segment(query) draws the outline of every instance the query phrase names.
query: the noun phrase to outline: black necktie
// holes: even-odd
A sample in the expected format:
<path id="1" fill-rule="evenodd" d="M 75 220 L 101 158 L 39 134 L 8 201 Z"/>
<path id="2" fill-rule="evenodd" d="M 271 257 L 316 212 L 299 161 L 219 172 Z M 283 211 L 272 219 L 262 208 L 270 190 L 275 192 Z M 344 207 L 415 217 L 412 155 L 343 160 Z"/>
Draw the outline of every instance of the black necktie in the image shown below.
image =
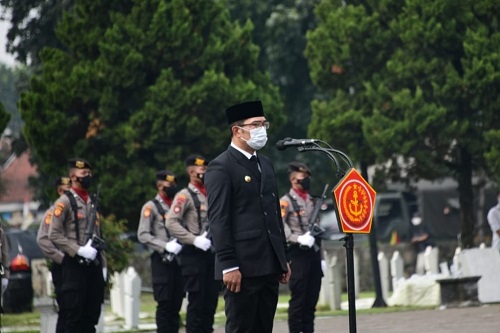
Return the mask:
<path id="1" fill-rule="evenodd" d="M 258 161 L 258 157 L 255 155 L 253 155 L 250 159 L 250 161 L 253 167 L 260 173 L 260 167 Z"/>

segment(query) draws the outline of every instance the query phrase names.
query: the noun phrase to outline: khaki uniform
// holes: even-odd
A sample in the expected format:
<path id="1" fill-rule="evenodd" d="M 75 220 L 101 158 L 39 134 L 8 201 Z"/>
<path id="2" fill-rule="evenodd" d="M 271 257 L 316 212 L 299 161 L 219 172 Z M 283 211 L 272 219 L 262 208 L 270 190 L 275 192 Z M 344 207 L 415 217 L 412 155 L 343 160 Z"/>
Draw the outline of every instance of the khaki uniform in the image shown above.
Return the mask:
<path id="1" fill-rule="evenodd" d="M 204 223 L 207 219 L 207 198 L 194 185 L 190 184 L 188 186 L 196 195 L 200 203 L 200 222 L 198 216 L 197 209 L 193 200 L 191 193 L 185 188 L 178 193 L 175 197 L 167 221 L 167 227 L 172 236 L 177 238 L 180 242 L 184 244 L 182 249 L 178 256 L 180 260 L 181 272 L 183 278 L 185 291 L 188 293 L 188 304 L 186 318 L 186 332 L 213 332 L 214 315 L 217 305 L 220 283 L 214 279 L 214 274 L 215 256 L 209 248 L 206 252 L 196 248 L 193 244 L 196 237 L 204 232 Z"/>
<path id="2" fill-rule="evenodd" d="M 166 225 L 171 234 L 184 244 L 192 245 L 196 236 L 202 234 L 204 226 L 199 224 L 197 210 L 191 195 L 188 190 L 185 188 L 175 195 L 173 202 L 173 208 L 170 210 Z M 194 192 L 195 192 L 200 202 L 200 216 L 202 223 L 207 220 L 207 199 L 194 185 L 190 184 L 187 186 Z"/>
<path id="3" fill-rule="evenodd" d="M 40 224 L 37 236 L 37 242 L 42 251 L 47 257 L 51 259 L 58 264 L 61 264 L 64 257 L 64 253 L 56 247 L 54 243 L 48 238 L 50 224 L 51 222 L 54 210 L 54 204 L 45 212 L 42 222 Z"/>
<path id="4" fill-rule="evenodd" d="M 164 253 L 166 244 L 169 239 L 164 221 L 167 220 L 169 209 L 168 205 L 164 202 L 158 193 L 155 197 L 167 214 L 163 218 L 152 200 L 143 205 L 137 233 L 138 239 L 139 241 L 147 246 L 151 249 L 161 254 Z"/>
<path id="5" fill-rule="evenodd" d="M 182 301 L 185 295 L 184 290 L 184 286 L 180 268 L 176 260 L 169 262 L 163 261 L 163 256 L 166 251 L 165 247 L 170 238 L 165 225 L 169 210 L 169 206 L 165 203 L 159 194 L 154 197 L 158 201 L 165 212 L 165 216 L 162 216 L 152 199 L 143 205 L 137 233 L 138 240 L 153 250 L 151 257 L 151 267 L 153 294 L 155 301 L 158 303 L 155 315 L 158 333 L 174 333 L 178 332 L 180 325 L 180 317 L 179 313 L 182 305 Z"/>
<path id="6" fill-rule="evenodd" d="M 297 212 L 295 212 L 291 199 L 286 195 L 280 199 L 281 213 L 285 226 L 285 235 L 288 243 L 297 243 L 297 237 L 307 232 L 308 230 L 309 219 L 314 209 L 314 203 L 311 197 L 308 194 L 306 200 L 301 197 L 292 189 L 290 189 L 289 193 L 292 198 L 295 199 L 300 209 L 300 215 L 302 224 L 299 223 L 299 218 Z"/>
<path id="7" fill-rule="evenodd" d="M 290 333 L 308 332 L 314 332 L 315 307 L 317 303 L 321 286 L 322 271 L 321 267 L 322 253 L 314 249 L 300 246 L 297 241 L 297 237 L 305 233 L 309 230 L 308 226 L 310 217 L 314 208 L 314 203 L 311 197 L 307 195 L 306 201 L 291 188 L 289 194 L 295 200 L 300 210 L 300 215 L 302 224 L 300 224 L 298 215 L 295 211 L 291 199 L 286 195 L 280 199 L 281 213 L 285 226 L 285 234 L 289 245 L 290 261 L 290 265 L 292 273 L 289 285 L 291 296 L 288 311 L 288 324 Z"/>
<path id="8" fill-rule="evenodd" d="M 54 209 L 48 232 L 49 238 L 64 254 L 61 266 L 61 279 L 60 292 L 56 292 L 60 311 L 59 316 L 63 315 L 63 331 L 77 333 L 82 332 L 94 332 L 100 316 L 102 304 L 104 300 L 104 289 L 105 283 L 103 275 L 103 268 L 107 266 L 104 251 L 100 251 L 96 260 L 89 264 L 81 263 L 77 258 L 77 253 L 80 247 L 85 245 L 85 231 L 92 208 L 90 197 L 86 203 L 72 188 L 68 193 L 74 197 L 77 205 L 77 224 L 74 220 L 75 214 L 67 195 L 62 195 L 54 204 Z M 94 234 L 100 237 L 99 219 L 97 219 Z"/>
<path id="9" fill-rule="evenodd" d="M 6 238 L 5 233 L 1 227 L 0 228 L 0 251 L 1 259 L 0 264 L 2 265 L 3 269 L 3 276 L 4 278 L 8 278 L 10 277 L 10 273 L 9 269 L 10 267 L 9 254 L 7 242 Z"/>
<path id="10" fill-rule="evenodd" d="M 73 258 L 77 253 L 79 247 L 85 245 L 85 231 L 91 210 L 91 200 L 89 197 L 88 202 L 84 202 L 82 198 L 72 189 L 69 192 L 73 195 L 76 200 L 78 210 L 77 215 L 78 219 L 78 233 L 79 239 L 77 239 L 77 233 L 74 218 L 74 213 L 67 195 L 62 195 L 54 204 L 54 211 L 49 229 L 49 239 L 63 252 Z M 104 251 L 100 251 L 100 260 L 102 267 L 107 267 L 105 255 Z M 99 219 L 97 219 L 94 233 L 100 237 Z"/>

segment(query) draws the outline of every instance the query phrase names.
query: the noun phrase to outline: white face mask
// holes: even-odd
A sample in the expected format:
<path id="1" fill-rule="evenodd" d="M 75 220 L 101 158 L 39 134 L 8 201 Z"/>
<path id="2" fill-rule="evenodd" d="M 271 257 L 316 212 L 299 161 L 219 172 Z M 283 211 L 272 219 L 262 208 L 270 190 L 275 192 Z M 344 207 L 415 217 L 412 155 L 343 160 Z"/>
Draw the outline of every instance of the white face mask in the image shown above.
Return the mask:
<path id="1" fill-rule="evenodd" d="M 414 226 L 416 226 L 420 225 L 422 220 L 421 217 L 413 217 L 411 221 Z"/>
<path id="2" fill-rule="evenodd" d="M 247 142 L 247 143 L 252 149 L 257 150 L 258 150 L 264 147 L 267 141 L 267 132 L 265 127 L 263 126 L 250 130 L 249 131 L 250 135 L 250 139 L 246 140 L 242 138 L 241 139 Z M 240 127 L 238 127 L 244 130 L 246 130 Z"/>

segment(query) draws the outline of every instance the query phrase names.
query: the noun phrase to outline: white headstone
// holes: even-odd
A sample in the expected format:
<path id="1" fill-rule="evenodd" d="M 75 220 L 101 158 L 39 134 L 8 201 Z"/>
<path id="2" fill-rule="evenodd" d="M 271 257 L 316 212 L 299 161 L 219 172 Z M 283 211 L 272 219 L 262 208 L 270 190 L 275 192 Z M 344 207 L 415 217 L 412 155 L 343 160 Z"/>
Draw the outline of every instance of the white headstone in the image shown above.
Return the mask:
<path id="1" fill-rule="evenodd" d="M 450 270 L 453 277 L 460 277 L 462 274 L 460 264 L 459 255 L 461 251 L 461 247 L 457 247 L 455 250 L 454 256 L 453 258 L 453 262 L 452 266 Z"/>
<path id="2" fill-rule="evenodd" d="M 450 271 L 446 262 L 442 262 L 439 264 L 441 275 L 448 277 L 450 276 Z"/>
<path id="3" fill-rule="evenodd" d="M 328 267 L 330 259 L 330 256 L 327 251 L 324 251 L 324 259 L 326 263 L 327 267 L 327 269 L 325 270 L 323 278 L 321 282 L 321 286 L 320 293 L 318 301 L 318 304 L 325 305 L 327 305 L 330 297 L 329 280 L 330 273 Z"/>
<path id="4" fill-rule="evenodd" d="M 400 251 L 395 251 L 392 256 L 390 263 L 390 271 L 392 279 L 392 290 L 394 291 L 398 288 L 398 284 L 403 278 L 404 280 L 404 261 L 399 252 Z"/>
<path id="5" fill-rule="evenodd" d="M 124 292 L 123 288 L 124 278 L 125 272 L 120 272 L 122 273 L 115 272 L 112 277 L 112 287 L 110 291 L 110 295 L 111 311 L 118 316 L 124 318 Z"/>
<path id="6" fill-rule="evenodd" d="M 425 269 L 426 273 L 434 274 L 438 274 L 439 272 L 438 265 L 438 261 L 439 251 L 437 247 L 434 247 L 428 246 L 425 251 L 424 257 Z"/>
<path id="7" fill-rule="evenodd" d="M 124 309 L 125 329 L 131 329 L 138 328 L 139 322 L 140 299 L 141 285 L 141 279 L 133 267 L 128 267 L 124 280 Z"/>
<path id="8" fill-rule="evenodd" d="M 331 310 L 341 310 L 341 295 L 342 291 L 341 284 L 341 269 L 338 260 L 338 256 L 332 256 L 329 263 L 329 273 L 330 297 L 329 302 Z"/>
<path id="9" fill-rule="evenodd" d="M 460 252 L 459 257 L 460 265 L 462 270 L 463 276 L 481 276 L 478 282 L 478 297 L 480 302 L 487 303 L 500 302 L 500 254 L 497 250 L 489 248 L 481 249 L 476 248 L 474 249 L 465 249 Z"/>
<path id="10" fill-rule="evenodd" d="M 378 257 L 380 276 L 381 282 L 382 296 L 385 302 L 388 298 L 389 286 L 389 265 L 388 261 L 383 252 L 379 252 Z"/>

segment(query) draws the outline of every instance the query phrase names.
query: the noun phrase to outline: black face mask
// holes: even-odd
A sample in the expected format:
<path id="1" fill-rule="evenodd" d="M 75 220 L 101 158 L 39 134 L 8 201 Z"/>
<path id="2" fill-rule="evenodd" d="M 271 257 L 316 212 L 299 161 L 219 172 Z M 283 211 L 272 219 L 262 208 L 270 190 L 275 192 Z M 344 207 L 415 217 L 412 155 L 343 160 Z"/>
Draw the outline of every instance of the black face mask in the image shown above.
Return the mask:
<path id="1" fill-rule="evenodd" d="M 177 191 L 177 186 L 173 186 L 169 187 L 163 187 L 163 192 L 170 198 L 174 198 L 178 190 Z"/>
<path id="2" fill-rule="evenodd" d="M 77 177 L 77 180 L 81 185 L 84 189 L 88 189 L 90 186 L 92 181 L 92 177 L 91 175 L 87 175 L 83 177 Z"/>
<path id="3" fill-rule="evenodd" d="M 202 184 L 204 184 L 204 173 L 197 173 L 197 178 L 200 179 Z"/>
<path id="4" fill-rule="evenodd" d="M 298 183 L 302 186 L 303 190 L 308 191 L 310 189 L 311 183 L 311 179 L 308 177 L 301 180 L 298 180 Z"/>

